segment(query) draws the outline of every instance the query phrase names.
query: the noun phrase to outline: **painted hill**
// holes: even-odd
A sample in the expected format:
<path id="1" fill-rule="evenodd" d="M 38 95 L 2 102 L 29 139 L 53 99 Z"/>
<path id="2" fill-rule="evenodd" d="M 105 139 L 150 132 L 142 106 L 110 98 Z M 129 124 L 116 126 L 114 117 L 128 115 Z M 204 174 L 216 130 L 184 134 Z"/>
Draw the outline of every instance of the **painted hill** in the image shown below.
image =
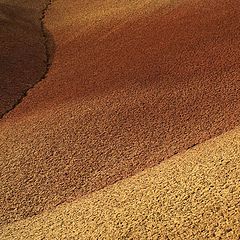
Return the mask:
<path id="1" fill-rule="evenodd" d="M 44 20 L 45 26 L 54 37 L 56 49 L 51 67 L 45 79 L 30 90 L 20 104 L 0 120 L 0 183 L 0 219 L 3 239 L 13 239 L 18 236 L 36 239 L 44 237 L 50 239 L 79 238 L 80 233 L 85 234 L 85 239 L 159 239 L 178 239 L 191 234 L 198 239 L 205 237 L 238 239 L 237 222 L 239 218 L 238 203 L 239 188 L 238 147 L 238 130 L 205 143 L 184 153 L 187 149 L 237 127 L 239 123 L 240 95 L 239 69 L 240 57 L 240 23 L 235 20 L 240 18 L 240 6 L 235 0 L 197 0 L 155 1 L 151 0 L 119 1 L 108 0 L 98 1 L 59 0 L 52 2 Z M 179 152 L 183 154 L 168 159 Z M 203 223 L 199 222 L 201 212 Z M 73 228 L 76 234 L 70 235 Z M 61 226 L 66 225 L 65 231 Z"/>

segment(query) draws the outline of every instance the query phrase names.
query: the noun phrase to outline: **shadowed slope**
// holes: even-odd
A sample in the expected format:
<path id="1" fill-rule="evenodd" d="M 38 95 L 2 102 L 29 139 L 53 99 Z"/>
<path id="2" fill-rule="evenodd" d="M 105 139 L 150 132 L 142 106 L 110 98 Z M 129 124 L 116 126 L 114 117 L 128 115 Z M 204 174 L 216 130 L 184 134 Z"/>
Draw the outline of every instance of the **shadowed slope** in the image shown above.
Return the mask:
<path id="1" fill-rule="evenodd" d="M 189 239 L 193 240 L 206 239 L 223 239 L 240 240 L 240 204 L 239 200 L 240 192 L 240 129 L 238 129 L 206 142 L 184 153 L 173 157 L 163 162 L 158 166 L 119 182 L 111 186 L 89 195 L 70 204 L 64 204 L 49 213 L 45 213 L 7 226 L 0 229 L 0 236 L 2 240 L 26 239 L 75 239 L 79 240 L 96 239 L 110 240 L 115 239 L 158 239 L 162 240 L 175 239 Z"/>
<path id="2" fill-rule="evenodd" d="M 28 97 L 12 112 L 1 121 L 0 129 L 1 163 L 0 167 L 1 177 L 0 199 L 1 203 L 0 218 L 3 224 L 28 217 L 52 208 L 65 201 L 70 201 L 75 198 L 90 193 L 156 164 L 176 153 L 223 132 L 239 124 L 240 96 L 239 68 L 240 60 L 240 22 L 235 20 L 240 18 L 240 6 L 235 0 L 163 1 L 96 1 L 59 0 L 54 3 L 47 17 L 47 26 L 54 35 L 57 45 L 57 49 L 53 65 L 46 79 L 29 92 Z"/>
<path id="3" fill-rule="evenodd" d="M 25 1 L 6 1 L 2 0 L 0 4 L 0 23 L 1 27 L 0 38 L 0 112 L 0 118 L 7 112 L 16 106 L 26 94 L 27 90 L 44 77 L 48 67 L 49 57 L 47 54 L 46 38 L 42 23 L 42 19 L 48 0 L 33 1 L 29 0 Z"/>

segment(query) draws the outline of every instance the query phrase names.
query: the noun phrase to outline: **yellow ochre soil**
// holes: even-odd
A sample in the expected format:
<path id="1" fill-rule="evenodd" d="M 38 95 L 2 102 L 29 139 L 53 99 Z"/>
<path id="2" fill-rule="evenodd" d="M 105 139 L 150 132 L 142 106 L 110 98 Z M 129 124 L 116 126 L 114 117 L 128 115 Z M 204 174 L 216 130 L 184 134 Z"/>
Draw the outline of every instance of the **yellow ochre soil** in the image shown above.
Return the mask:
<path id="1" fill-rule="evenodd" d="M 240 168 L 239 162 L 240 150 L 240 128 L 237 129 L 201 144 L 183 153 L 174 156 L 155 167 L 147 169 L 141 173 L 79 199 L 71 203 L 61 205 L 51 212 L 46 212 L 34 217 L 4 226 L 1 230 L 1 240 L 22 239 L 122 239 L 225 239 L 238 240 L 240 236 Z"/>
<path id="2" fill-rule="evenodd" d="M 75 239 L 190 239 L 238 239 L 239 203 L 239 131 L 237 127 L 240 122 L 240 19 L 240 4 L 234 0 L 87 0 L 52 0 L 45 14 L 44 25 L 55 41 L 55 52 L 51 52 L 52 65 L 41 81 L 28 91 L 18 104 L 0 120 L 0 233 L 3 239 L 45 239 L 69 239 L 76 234 Z M 6 82 L 13 83 L 14 68 L 10 66 L 6 73 Z M 34 47 L 29 53 L 32 71 L 36 71 Z M 30 5 L 40 14 L 46 6 L 46 2 L 42 5 Z M 16 1 L 16 6 L 27 6 L 30 1 Z M 51 57 L 41 51 L 39 60 Z M 30 70 L 26 70 L 29 80 L 33 76 Z M 43 45 L 46 49 L 46 41 L 36 41 Z M 4 99 L 16 95 L 9 93 Z M 216 140 L 205 141 L 220 135 Z M 10 60 L 15 59 L 14 53 Z"/>

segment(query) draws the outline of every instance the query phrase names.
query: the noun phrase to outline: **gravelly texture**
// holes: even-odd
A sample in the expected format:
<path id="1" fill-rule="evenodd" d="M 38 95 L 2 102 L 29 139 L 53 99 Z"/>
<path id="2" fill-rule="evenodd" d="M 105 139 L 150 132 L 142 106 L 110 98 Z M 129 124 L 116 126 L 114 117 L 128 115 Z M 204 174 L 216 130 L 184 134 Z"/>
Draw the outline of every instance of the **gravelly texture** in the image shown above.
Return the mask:
<path id="1" fill-rule="evenodd" d="M 1 27 L 0 34 L 0 118 L 17 104 L 26 93 L 26 91 L 42 78 L 46 71 L 47 65 L 46 48 L 44 44 L 45 40 L 43 35 L 41 22 L 42 14 L 48 0 L 40 0 L 36 1 L 28 0 L 0 0 L 0 23 Z"/>
<path id="2" fill-rule="evenodd" d="M 61 205 L 50 213 L 46 213 L 3 227 L 0 231 L 1 240 L 26 239 L 101 239 L 175 239 L 190 239 L 194 240 L 211 239 L 224 239 L 239 240 L 240 234 L 240 128 L 236 129 L 213 140 L 205 142 L 182 154 L 177 155 L 163 162 L 156 167 L 148 169 L 133 177 L 126 179 L 106 188 L 71 203 Z"/>
<path id="3" fill-rule="evenodd" d="M 148 167 L 158 164 L 164 159 L 232 128 L 239 123 L 240 97 L 239 65 L 240 61 L 240 24 L 238 20 L 240 15 L 240 4 L 234 0 L 222 1 L 204 0 L 192 1 L 188 0 L 168 1 L 96 1 L 59 0 L 54 1 L 46 18 L 46 26 L 54 35 L 57 47 L 52 67 L 46 79 L 31 90 L 21 104 L 0 121 L 0 223 L 5 224 L 53 209 L 59 204 L 93 192 L 134 174 Z"/>

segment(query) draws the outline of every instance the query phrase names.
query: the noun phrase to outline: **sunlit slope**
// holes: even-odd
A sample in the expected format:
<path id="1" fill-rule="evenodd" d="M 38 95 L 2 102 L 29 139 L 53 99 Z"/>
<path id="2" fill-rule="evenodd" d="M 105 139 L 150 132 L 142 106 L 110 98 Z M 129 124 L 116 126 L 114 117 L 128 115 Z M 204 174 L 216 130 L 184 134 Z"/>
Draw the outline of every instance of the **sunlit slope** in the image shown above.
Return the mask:
<path id="1" fill-rule="evenodd" d="M 0 118 L 8 111 L 14 107 L 21 99 L 25 95 L 26 91 L 42 78 L 46 70 L 46 51 L 44 43 L 45 40 L 43 36 L 41 22 L 42 12 L 45 7 L 48 0 L 33 1 L 29 0 L 22 1 L 18 0 L 0 0 L 0 27 L 1 25 L 0 34 Z"/>
<path id="2" fill-rule="evenodd" d="M 235 20 L 240 18 L 240 5 L 235 0 L 223 1 L 202 0 L 198 1 L 115 1 L 111 0 L 99 1 L 58 0 L 53 2 L 45 20 L 46 26 L 53 35 L 56 42 L 56 50 L 52 66 L 47 78 L 30 91 L 24 101 L 0 122 L 0 183 L 0 223 L 5 224 L 32 216 L 53 209 L 58 205 L 91 193 L 157 164 L 173 155 L 239 125 L 240 95 L 239 67 L 240 61 L 240 22 Z"/>
<path id="3" fill-rule="evenodd" d="M 186 152 L 177 155 L 163 162 L 156 167 L 148 169 L 141 173 L 68 204 L 63 204 L 50 212 L 5 226 L 0 231 L 1 240 L 26 239 L 109 239 L 224 239 L 238 240 L 240 236 L 240 204 L 239 200 L 240 194 L 240 128 L 199 145 Z"/>

